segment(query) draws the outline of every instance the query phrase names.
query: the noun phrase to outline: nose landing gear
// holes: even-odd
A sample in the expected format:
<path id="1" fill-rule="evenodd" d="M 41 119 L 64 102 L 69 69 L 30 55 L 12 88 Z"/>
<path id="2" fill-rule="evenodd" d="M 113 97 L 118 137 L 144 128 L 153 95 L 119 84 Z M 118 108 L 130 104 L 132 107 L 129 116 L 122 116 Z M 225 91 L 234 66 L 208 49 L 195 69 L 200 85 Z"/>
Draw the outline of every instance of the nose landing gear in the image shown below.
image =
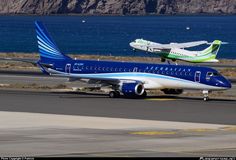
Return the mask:
<path id="1" fill-rule="evenodd" d="M 204 90 L 202 91 L 203 95 L 203 99 L 204 101 L 208 101 L 209 99 L 209 94 L 208 96 L 209 92 L 208 90 Z"/>
<path id="2" fill-rule="evenodd" d="M 161 58 L 161 62 L 165 62 L 167 60 L 165 58 Z"/>

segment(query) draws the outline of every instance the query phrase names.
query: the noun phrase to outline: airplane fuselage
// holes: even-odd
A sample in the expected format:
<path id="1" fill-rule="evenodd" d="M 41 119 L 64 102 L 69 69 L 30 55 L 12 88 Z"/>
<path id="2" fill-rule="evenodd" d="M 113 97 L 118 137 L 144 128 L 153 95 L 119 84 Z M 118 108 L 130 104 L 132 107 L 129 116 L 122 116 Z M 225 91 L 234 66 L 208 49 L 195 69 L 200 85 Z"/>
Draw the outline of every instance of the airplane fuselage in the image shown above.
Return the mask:
<path id="1" fill-rule="evenodd" d="M 131 42 L 130 45 L 134 50 L 139 50 L 152 53 L 156 53 L 160 56 L 165 59 L 180 60 L 194 63 L 211 62 L 220 62 L 216 59 L 216 54 L 208 54 L 210 53 L 206 51 L 205 53 L 201 51 L 193 51 L 185 50 L 184 48 L 172 47 L 168 49 L 164 49 L 167 48 L 168 44 L 162 44 L 144 40 L 136 40 L 138 41 Z M 158 46 L 159 47 L 154 47 L 154 46 Z"/>
<path id="2" fill-rule="evenodd" d="M 169 59 L 177 60 L 178 59 L 185 61 L 194 63 L 203 62 L 211 63 L 212 62 L 219 62 L 219 60 L 215 59 L 215 56 L 213 55 L 202 54 L 201 52 L 197 51 L 190 51 L 183 49 L 176 48 L 172 48 L 169 52 L 159 52 L 163 57 Z M 154 53 L 158 53 L 158 52 L 154 52 Z"/>
<path id="3" fill-rule="evenodd" d="M 53 67 L 48 70 L 52 73 L 59 73 L 65 76 L 68 75 L 75 77 L 82 77 L 90 79 L 96 78 L 101 80 L 106 79 L 134 80 L 144 82 L 145 89 L 157 89 L 174 88 L 208 90 L 218 90 L 227 89 L 231 87 L 230 82 L 221 75 L 215 70 L 211 68 L 191 66 L 177 65 L 155 64 L 131 62 L 123 62 L 91 60 L 71 60 L 65 61 L 59 61 L 53 65 Z M 209 73 L 214 73 L 216 76 L 210 76 Z"/>

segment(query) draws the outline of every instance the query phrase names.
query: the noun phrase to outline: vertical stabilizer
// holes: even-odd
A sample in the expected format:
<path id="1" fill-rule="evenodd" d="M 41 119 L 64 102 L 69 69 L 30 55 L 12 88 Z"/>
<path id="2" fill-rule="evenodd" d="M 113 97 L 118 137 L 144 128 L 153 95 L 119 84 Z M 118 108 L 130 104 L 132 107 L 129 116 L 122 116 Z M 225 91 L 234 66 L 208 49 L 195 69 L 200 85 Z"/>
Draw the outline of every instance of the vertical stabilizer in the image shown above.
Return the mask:
<path id="1" fill-rule="evenodd" d="M 35 24 L 37 36 L 38 48 L 39 48 L 40 60 L 41 63 L 54 63 L 52 62 L 68 59 L 70 59 L 71 58 L 67 56 L 62 53 L 58 48 L 56 44 L 53 40 L 49 34 L 47 30 L 42 23 L 43 22 L 35 21 Z"/>
<path id="2" fill-rule="evenodd" d="M 216 58 L 218 52 L 222 42 L 219 40 L 214 40 L 212 44 L 207 48 L 202 51 L 201 50 L 201 54 L 206 55 L 210 55 L 208 54 L 213 55 L 210 57 L 213 58 L 211 59 Z"/>

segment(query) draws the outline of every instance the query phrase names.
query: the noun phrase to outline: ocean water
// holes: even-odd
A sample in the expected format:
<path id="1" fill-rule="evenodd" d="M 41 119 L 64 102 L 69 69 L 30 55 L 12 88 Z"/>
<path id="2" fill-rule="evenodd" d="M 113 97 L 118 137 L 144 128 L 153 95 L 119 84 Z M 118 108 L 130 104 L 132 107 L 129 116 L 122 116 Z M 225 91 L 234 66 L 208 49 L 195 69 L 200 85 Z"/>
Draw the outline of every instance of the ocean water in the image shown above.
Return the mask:
<path id="1" fill-rule="evenodd" d="M 57 44 L 61 51 L 67 54 L 88 54 L 103 55 L 126 56 L 157 56 L 152 54 L 148 54 L 144 52 L 133 52 L 129 45 L 129 43 L 137 38 L 141 38 L 161 43 L 182 42 L 205 40 L 211 42 L 216 39 L 217 39 L 230 43 L 221 46 L 218 56 L 220 58 L 236 58 L 236 16 L 0 16 L 0 52 L 24 52 L 28 53 L 37 52 L 38 48 L 37 49 L 36 37 L 34 27 L 34 21 L 39 20 L 43 22 Z M 191 50 L 201 50 L 207 47 L 207 45 L 202 45 L 202 46 L 191 48 Z"/>

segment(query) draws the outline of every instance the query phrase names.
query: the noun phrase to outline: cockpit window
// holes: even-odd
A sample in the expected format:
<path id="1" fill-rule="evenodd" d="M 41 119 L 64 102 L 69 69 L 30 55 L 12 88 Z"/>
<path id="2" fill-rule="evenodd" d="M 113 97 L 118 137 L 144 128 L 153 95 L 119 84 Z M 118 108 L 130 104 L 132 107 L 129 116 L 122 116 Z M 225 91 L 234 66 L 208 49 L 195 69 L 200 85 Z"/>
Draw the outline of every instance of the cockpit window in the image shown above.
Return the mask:
<path id="1" fill-rule="evenodd" d="M 220 74 L 216 72 L 215 73 L 214 71 L 213 76 L 219 76 Z"/>
<path id="2" fill-rule="evenodd" d="M 206 80 L 210 80 L 211 77 L 219 76 L 220 74 L 217 72 L 207 72 L 206 76 Z"/>
<path id="3" fill-rule="evenodd" d="M 219 73 L 217 72 L 209 72 L 208 71 L 207 76 L 219 76 Z"/>
<path id="4" fill-rule="evenodd" d="M 213 76 L 213 72 L 209 72 L 208 71 L 207 76 Z"/>

